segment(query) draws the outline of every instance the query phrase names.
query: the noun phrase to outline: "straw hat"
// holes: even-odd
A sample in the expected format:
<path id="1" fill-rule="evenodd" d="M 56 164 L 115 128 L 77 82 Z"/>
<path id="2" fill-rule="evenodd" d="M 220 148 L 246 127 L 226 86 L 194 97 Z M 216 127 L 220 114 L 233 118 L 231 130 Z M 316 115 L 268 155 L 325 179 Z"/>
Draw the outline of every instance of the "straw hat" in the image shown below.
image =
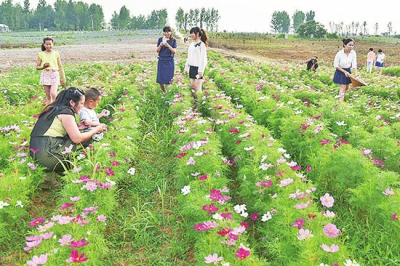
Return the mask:
<path id="1" fill-rule="evenodd" d="M 360 78 L 352 75 L 349 76 L 353 87 L 367 86 L 367 83 Z"/>

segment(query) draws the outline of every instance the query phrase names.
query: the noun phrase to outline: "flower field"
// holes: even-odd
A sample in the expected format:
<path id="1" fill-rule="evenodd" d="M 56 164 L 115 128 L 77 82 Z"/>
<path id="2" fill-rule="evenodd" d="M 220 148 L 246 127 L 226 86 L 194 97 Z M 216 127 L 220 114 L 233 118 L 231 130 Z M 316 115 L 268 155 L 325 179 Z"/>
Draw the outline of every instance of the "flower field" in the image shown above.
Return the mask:
<path id="1" fill-rule="evenodd" d="M 400 107 L 400 81 L 393 76 L 362 75 L 369 85 L 348 91 L 345 104 L 337 101 L 338 87 L 330 81 L 334 70 L 321 66 L 316 74 L 304 71 L 304 65 L 258 63 L 228 59 L 216 53 L 209 53 L 209 63 L 199 109 L 195 109 L 187 78 L 182 72 L 184 61 L 178 63 L 174 83 L 164 95 L 155 81 L 156 63 L 113 64 L 109 63 L 64 65 L 69 85 L 83 88 L 96 87 L 102 91 L 103 96 L 98 108 L 110 111 L 110 115 L 101 119 L 109 128 L 103 141 L 95 143 L 83 152 L 74 154 L 73 169 L 61 178 L 62 186 L 49 192 L 39 188 L 44 171 L 29 158 L 29 134 L 43 106 L 44 94 L 38 83 L 40 73 L 31 67 L 17 68 L 3 74 L 0 83 L 2 115 L 0 119 L 0 265 L 66 265 L 80 263 L 91 265 L 246 265 L 398 265 L 400 261 Z"/>

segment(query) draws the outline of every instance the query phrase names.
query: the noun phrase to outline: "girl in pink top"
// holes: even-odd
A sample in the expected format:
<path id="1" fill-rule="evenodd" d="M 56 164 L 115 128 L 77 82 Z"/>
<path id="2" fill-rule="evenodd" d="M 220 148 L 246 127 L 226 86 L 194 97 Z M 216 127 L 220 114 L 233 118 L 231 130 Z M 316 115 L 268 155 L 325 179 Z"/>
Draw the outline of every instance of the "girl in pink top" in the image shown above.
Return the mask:
<path id="1" fill-rule="evenodd" d="M 374 51 L 373 53 L 373 48 L 370 48 L 368 53 L 367 56 L 367 70 L 366 68 L 367 73 L 371 73 L 372 71 L 372 67 L 376 59 L 376 56 Z"/>

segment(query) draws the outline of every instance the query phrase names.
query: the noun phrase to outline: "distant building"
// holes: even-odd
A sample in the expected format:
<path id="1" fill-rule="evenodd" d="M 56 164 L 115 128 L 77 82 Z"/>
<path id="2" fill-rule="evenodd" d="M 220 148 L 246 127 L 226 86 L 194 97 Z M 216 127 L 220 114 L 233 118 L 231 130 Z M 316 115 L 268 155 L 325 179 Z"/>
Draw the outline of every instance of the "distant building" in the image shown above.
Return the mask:
<path id="1" fill-rule="evenodd" d="M 0 24 L 0 32 L 9 32 L 10 31 L 8 26 L 4 24 Z"/>

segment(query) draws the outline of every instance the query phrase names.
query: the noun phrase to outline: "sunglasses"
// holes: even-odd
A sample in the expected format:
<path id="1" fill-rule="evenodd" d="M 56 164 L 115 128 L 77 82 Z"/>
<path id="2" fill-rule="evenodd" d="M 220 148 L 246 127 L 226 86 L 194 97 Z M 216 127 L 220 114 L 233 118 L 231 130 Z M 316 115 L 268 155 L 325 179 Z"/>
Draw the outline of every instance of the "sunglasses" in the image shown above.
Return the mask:
<path id="1" fill-rule="evenodd" d="M 74 94 L 84 95 L 85 93 L 84 94 L 83 90 L 76 88 L 69 88 L 68 91 L 69 93 Z"/>

